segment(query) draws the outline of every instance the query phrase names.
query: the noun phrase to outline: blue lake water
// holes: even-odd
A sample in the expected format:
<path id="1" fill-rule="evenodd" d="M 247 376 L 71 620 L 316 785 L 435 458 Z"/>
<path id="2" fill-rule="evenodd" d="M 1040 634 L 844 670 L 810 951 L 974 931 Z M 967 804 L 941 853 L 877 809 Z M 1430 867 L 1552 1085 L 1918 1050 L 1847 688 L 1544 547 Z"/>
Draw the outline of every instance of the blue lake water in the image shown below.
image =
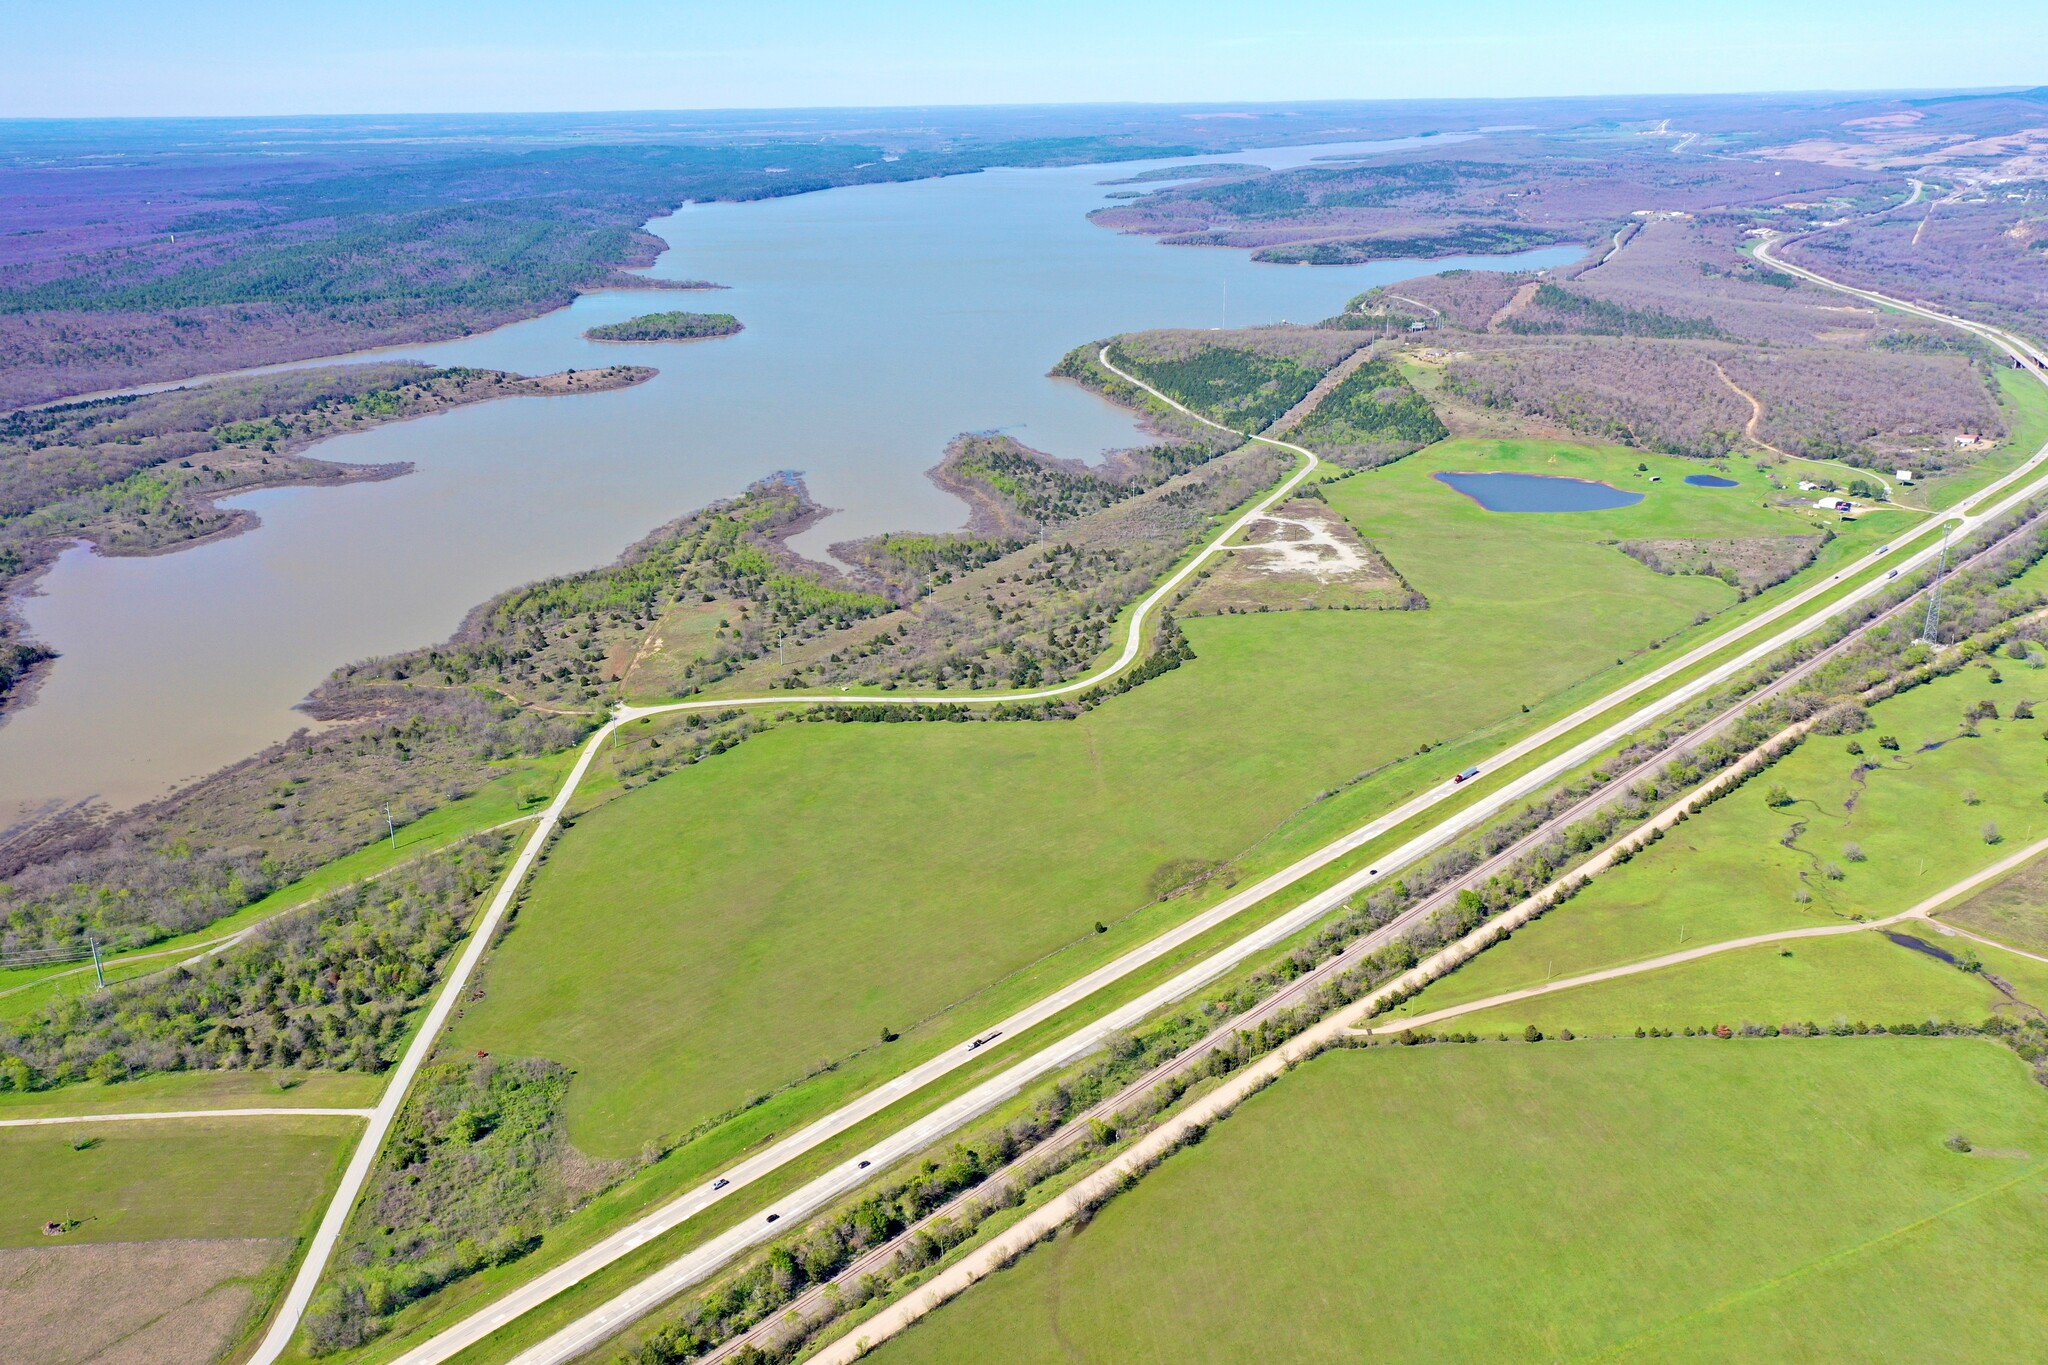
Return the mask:
<path id="1" fill-rule="evenodd" d="M 1688 485 L 1699 487 L 1720 488 L 1731 488 L 1739 486 L 1738 481 L 1714 475 L 1702 474 L 1688 475 L 1683 481 Z"/>
<path id="2" fill-rule="evenodd" d="M 562 311 L 476 336 L 373 354 L 536 373 L 625 361 L 659 366 L 655 380 L 617 393 L 494 402 L 340 438 L 314 452 L 342 462 L 414 461 L 411 476 L 345 487 L 272 490 L 230 500 L 262 517 L 253 533 L 159 557 L 119 559 L 67 551 L 21 609 L 35 635 L 62 653 L 33 704 L 0 727 L 0 826 L 39 803 L 95 795 L 130 803 L 251 753 L 307 723 L 293 706 L 337 664 L 445 639 L 472 605 L 521 582 L 603 563 L 654 527 L 784 467 L 804 470 L 818 500 L 841 511 L 797 541 L 816 556 L 834 541 L 889 530 L 961 527 L 966 508 L 923 477 L 956 433 L 999 427 L 1052 454 L 1088 459 L 1143 439 L 1127 413 L 1045 372 L 1072 346 L 1125 330 L 1319 320 L 1365 289 L 1434 270 L 1558 266 L 1580 254 L 1567 245 L 1520 256 L 1314 268 L 1255 264 L 1241 251 L 1172 247 L 1091 226 L 1085 213 L 1108 202 L 1106 182 L 1173 161 L 974 174 L 736 204 L 691 205 L 649 226 L 672 246 L 650 273 L 730 285 L 713 295 L 587 294 Z M 671 346 L 611 346 L 583 339 L 587 327 L 673 306 L 733 312 L 747 329 L 733 338 Z M 1234 159 L 1281 165 L 1394 144 L 1253 151 Z"/>
<path id="3" fill-rule="evenodd" d="M 1493 512 L 1546 513 L 1596 511 L 1630 506 L 1643 500 L 1643 495 L 1597 482 L 1563 477 L 1514 473 L 1440 472 L 1433 476 Z"/>

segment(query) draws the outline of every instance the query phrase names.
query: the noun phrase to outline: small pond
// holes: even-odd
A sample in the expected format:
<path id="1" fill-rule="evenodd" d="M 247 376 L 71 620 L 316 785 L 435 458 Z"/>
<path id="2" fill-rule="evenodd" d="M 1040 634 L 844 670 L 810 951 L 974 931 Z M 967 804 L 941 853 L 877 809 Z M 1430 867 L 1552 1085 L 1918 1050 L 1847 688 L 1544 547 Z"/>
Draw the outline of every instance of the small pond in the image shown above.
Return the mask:
<path id="1" fill-rule="evenodd" d="M 1684 481 L 1687 485 L 1714 488 L 1730 488 L 1739 486 L 1737 481 L 1716 475 L 1702 474 L 1694 474 L 1686 477 Z"/>
<path id="2" fill-rule="evenodd" d="M 1493 512 L 1570 512 L 1603 510 L 1630 506 L 1643 500 L 1643 495 L 1593 481 L 1554 476 L 1507 473 L 1440 472 L 1433 476 Z"/>

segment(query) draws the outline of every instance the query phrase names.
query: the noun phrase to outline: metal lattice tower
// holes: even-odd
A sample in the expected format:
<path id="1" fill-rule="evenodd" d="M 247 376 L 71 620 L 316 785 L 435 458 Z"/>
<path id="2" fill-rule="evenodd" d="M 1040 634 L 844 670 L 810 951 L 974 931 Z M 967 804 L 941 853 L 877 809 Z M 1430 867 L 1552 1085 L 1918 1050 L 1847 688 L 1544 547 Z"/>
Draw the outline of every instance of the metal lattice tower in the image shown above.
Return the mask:
<path id="1" fill-rule="evenodd" d="M 1942 590 L 1946 575 L 1950 528 L 1945 528 L 1937 572 L 1923 627 L 1922 640 L 1931 645 L 1938 645 L 1939 614 Z"/>

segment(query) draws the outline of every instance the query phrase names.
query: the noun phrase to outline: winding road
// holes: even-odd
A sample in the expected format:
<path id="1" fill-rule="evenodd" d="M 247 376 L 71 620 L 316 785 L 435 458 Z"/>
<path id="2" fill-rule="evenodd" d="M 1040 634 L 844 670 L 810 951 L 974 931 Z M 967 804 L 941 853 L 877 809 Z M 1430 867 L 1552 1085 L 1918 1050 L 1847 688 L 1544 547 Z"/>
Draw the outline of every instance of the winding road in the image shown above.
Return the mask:
<path id="1" fill-rule="evenodd" d="M 1890 544 L 1498 752 L 1480 766 L 1490 775 L 1519 762 L 1830 594 L 1841 594 L 1784 629 L 1603 727 L 1482 796 L 1471 787 L 1440 784 L 980 1033 L 1014 1038 L 1447 801 L 1477 797 L 1456 813 L 1157 987 L 1005 1068 L 1002 1072 L 860 1152 L 876 1171 L 929 1145 L 1037 1079 L 1093 1051 L 1111 1033 L 1128 1027 L 1315 922 L 1360 890 L 1448 843 L 1613 746 L 1618 740 L 1734 676 L 1885 588 L 1881 574 L 1843 592 L 1844 582 L 1888 564 L 1902 572 L 1930 562 L 1938 548 L 1929 532 L 1943 524 L 1964 533 L 2048 490 L 2047 446 L 2013 471 Z M 900 705 L 1036 701 L 1072 694 L 1108 680 L 1139 659 L 1148 626 L 1174 592 L 1253 521 L 1289 495 L 1320 463 L 1311 450 L 1267 435 L 1249 439 L 1288 452 L 1300 463 L 1277 487 L 1215 536 L 1135 607 L 1117 658 L 1084 678 L 1052 687 L 1000 694 L 778 695 L 622 707 L 586 743 L 562 788 L 541 815 L 391 1077 L 275 1318 L 251 1360 L 268 1365 L 284 1354 L 408 1091 L 515 897 L 606 739 L 620 726 L 643 717 L 688 710 L 858 702 Z M 670 1201 L 399 1356 L 401 1365 L 431 1365 L 449 1358 L 724 1198 L 983 1055 L 964 1044 L 953 1046 L 725 1171 L 723 1188 L 701 1187 Z M 782 1229 L 752 1217 L 679 1257 L 518 1357 L 519 1365 L 567 1362 Z M 867 1169 L 850 1159 L 788 1194 L 773 1207 L 785 1228 L 865 1182 Z M 1194 420 L 1228 431 L 1109 362 L 1106 346 L 1097 358 L 1105 370 Z M 1979 333 L 2018 355 L 2006 334 L 1913 305 L 1899 306 Z M 1821 277 L 1773 260 L 1771 264 L 1837 288 Z"/>

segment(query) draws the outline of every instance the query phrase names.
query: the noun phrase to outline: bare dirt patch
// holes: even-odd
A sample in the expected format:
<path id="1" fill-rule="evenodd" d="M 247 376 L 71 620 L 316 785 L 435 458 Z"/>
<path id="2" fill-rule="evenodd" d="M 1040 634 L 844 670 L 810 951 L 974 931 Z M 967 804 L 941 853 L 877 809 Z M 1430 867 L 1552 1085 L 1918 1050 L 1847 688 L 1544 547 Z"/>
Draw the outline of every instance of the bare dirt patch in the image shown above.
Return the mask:
<path id="1" fill-rule="evenodd" d="M 1320 501 L 1297 497 L 1254 522 L 1240 541 L 1231 545 L 1222 564 L 1209 572 L 1180 608 L 1184 615 L 1221 614 L 1251 611 L 1318 609 L 1418 609 L 1428 603 L 1399 576 L 1387 560 L 1341 517 Z"/>
<path id="2" fill-rule="evenodd" d="M 6 1358 L 18 1365 L 205 1365 L 224 1356 L 240 1338 L 266 1281 L 283 1263 L 293 1243 L 288 1239 L 183 1240 L 0 1249 L 0 1322 L 7 1324 Z"/>

